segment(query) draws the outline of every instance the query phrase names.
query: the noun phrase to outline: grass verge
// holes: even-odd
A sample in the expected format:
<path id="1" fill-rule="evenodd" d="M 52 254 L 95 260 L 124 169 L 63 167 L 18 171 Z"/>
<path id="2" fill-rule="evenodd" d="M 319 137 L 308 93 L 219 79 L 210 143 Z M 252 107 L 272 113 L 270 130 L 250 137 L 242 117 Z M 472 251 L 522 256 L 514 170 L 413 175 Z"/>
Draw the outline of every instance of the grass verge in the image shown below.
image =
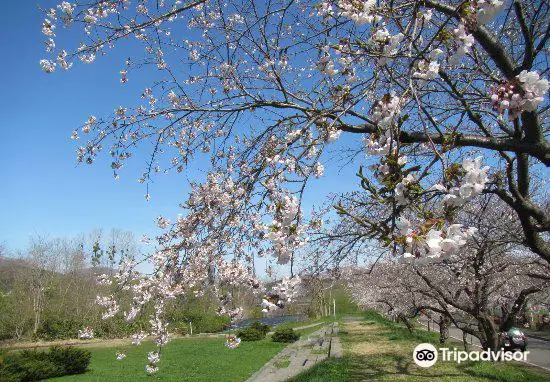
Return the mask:
<path id="1" fill-rule="evenodd" d="M 465 362 L 459 364 L 452 362 L 438 362 L 431 368 L 420 368 L 413 362 L 412 353 L 417 344 L 427 342 L 438 346 L 438 334 L 421 331 L 409 332 L 405 327 L 391 322 L 374 312 L 365 312 L 360 319 L 356 316 L 357 321 L 347 322 L 345 330 L 340 336 L 344 351 L 344 357 L 339 359 L 328 359 L 290 380 L 294 382 L 337 382 L 360 381 L 423 381 L 430 380 L 460 382 L 466 381 L 507 382 L 527 381 L 532 382 L 550 381 L 550 375 L 517 363 Z"/>
<path id="2" fill-rule="evenodd" d="M 160 371 L 154 375 L 146 375 L 145 366 L 147 362 L 147 352 L 154 349 L 153 343 L 145 343 L 138 347 L 98 348 L 90 349 L 92 356 L 90 371 L 84 374 L 51 379 L 51 381 L 69 382 L 102 381 L 132 382 L 157 380 L 166 381 L 244 381 L 282 349 L 286 344 L 273 343 L 268 339 L 251 342 L 242 342 L 238 348 L 232 350 L 225 347 L 223 339 L 177 339 L 172 341 L 163 349 L 160 364 Z M 128 356 L 122 360 L 117 361 L 114 354 L 123 349 Z"/>

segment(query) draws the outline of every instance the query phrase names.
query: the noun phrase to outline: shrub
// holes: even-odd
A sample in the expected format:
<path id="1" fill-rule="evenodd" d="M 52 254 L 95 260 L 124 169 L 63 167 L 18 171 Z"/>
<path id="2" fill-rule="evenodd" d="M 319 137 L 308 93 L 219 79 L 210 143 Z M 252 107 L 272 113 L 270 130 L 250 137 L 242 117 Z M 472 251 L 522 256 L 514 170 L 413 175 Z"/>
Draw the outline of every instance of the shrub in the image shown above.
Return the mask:
<path id="1" fill-rule="evenodd" d="M 225 329 L 231 325 L 231 319 L 227 316 L 222 316 L 215 314 L 204 314 L 196 317 L 192 321 L 192 323 L 194 328 L 194 332 L 199 333 L 212 333 L 219 332 Z"/>
<path id="2" fill-rule="evenodd" d="M 208 313 L 181 311 L 177 312 L 171 311 L 167 318 L 173 328 L 178 332 L 182 334 L 189 334 L 189 322 L 192 321 L 193 333 L 211 333 L 220 332 L 229 327 L 231 323 L 231 319 L 227 316 L 220 316 L 215 313 L 206 312 Z"/>
<path id="3" fill-rule="evenodd" d="M 298 340 L 300 336 L 291 328 L 286 328 L 288 329 L 277 329 L 272 336 L 272 341 L 274 342 L 278 342 L 289 343 L 294 342 Z"/>
<path id="4" fill-rule="evenodd" d="M 243 341 L 257 341 L 265 338 L 265 333 L 259 330 L 248 327 L 238 332 L 238 337 Z"/>
<path id="5" fill-rule="evenodd" d="M 80 329 L 89 325 L 93 327 L 94 331 L 94 337 L 99 338 L 116 338 L 127 337 L 139 330 L 148 323 L 148 319 L 146 315 L 140 316 L 130 324 L 121 316 L 118 315 L 108 320 L 101 320 L 98 322 L 92 322 L 91 324 L 83 323 L 77 328 Z"/>
<path id="6" fill-rule="evenodd" d="M 249 328 L 257 330 L 264 333 L 264 337 L 271 329 L 272 328 L 268 325 L 260 323 L 262 322 L 256 321 L 249 326 Z"/>
<path id="7" fill-rule="evenodd" d="M 91 353 L 85 350 L 69 347 L 65 348 L 53 347 L 47 352 L 32 350 L 26 350 L 20 353 L 6 355 L 0 365 L 0 374 L 2 377 L 2 381 L 10 382 L 21 381 L 19 382 L 36 381 L 67 375 L 83 373 L 87 370 L 91 357 Z"/>
<path id="8" fill-rule="evenodd" d="M 80 374 L 86 372 L 86 371 L 91 359 L 91 354 L 89 351 L 72 347 L 62 347 L 57 346 L 51 347 L 48 354 L 49 358 L 57 364 L 62 365 L 65 371 L 65 375 L 76 374 Z"/>
<path id="9" fill-rule="evenodd" d="M 30 358 L 26 358 L 22 357 L 17 359 L 7 358 L 5 361 L 5 366 L 0 371 L 2 375 L 2 380 L 10 381 L 19 381 L 23 382 L 30 381 L 37 381 L 63 375 L 58 365 L 55 365 L 50 359 Z"/>
<path id="10" fill-rule="evenodd" d="M 37 338 L 47 340 L 53 340 L 62 339 L 75 338 L 77 331 L 84 325 L 78 320 L 68 318 L 46 317 L 41 324 L 35 336 Z"/>

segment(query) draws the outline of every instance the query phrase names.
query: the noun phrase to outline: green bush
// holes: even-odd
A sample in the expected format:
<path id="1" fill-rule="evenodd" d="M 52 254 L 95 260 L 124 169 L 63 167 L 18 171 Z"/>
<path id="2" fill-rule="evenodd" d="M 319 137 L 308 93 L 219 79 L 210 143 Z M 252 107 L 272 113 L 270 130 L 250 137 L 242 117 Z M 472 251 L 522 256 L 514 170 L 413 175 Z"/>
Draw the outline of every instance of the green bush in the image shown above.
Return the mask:
<path id="1" fill-rule="evenodd" d="M 63 347 L 55 346 L 50 348 L 48 355 L 51 360 L 58 364 L 63 366 L 66 375 L 75 374 L 80 374 L 86 372 L 86 371 L 91 359 L 91 354 L 89 351 L 72 347 Z"/>
<path id="2" fill-rule="evenodd" d="M 248 327 L 238 332 L 238 337 L 243 341 L 256 341 L 264 339 L 266 334 L 262 331 Z"/>
<path id="3" fill-rule="evenodd" d="M 272 336 L 272 341 L 274 342 L 278 342 L 289 343 L 294 342 L 298 340 L 300 336 L 291 328 L 287 328 L 285 329 L 277 329 Z"/>
<path id="4" fill-rule="evenodd" d="M 90 351 L 69 347 L 65 348 L 55 347 L 51 347 L 48 352 L 33 350 L 26 350 L 19 353 L 9 354 L 5 356 L 0 364 L 0 374 L 2 382 L 13 382 L 18 381 L 22 382 L 33 381 L 37 381 L 60 376 L 83 373 L 87 370 L 91 357 Z"/>
<path id="5" fill-rule="evenodd" d="M 69 318 L 64 319 L 55 317 L 46 317 L 42 322 L 36 333 L 35 337 L 40 339 L 51 340 L 75 338 L 79 329 L 80 329 L 84 326 L 80 320 L 76 320 Z"/>
<path id="6" fill-rule="evenodd" d="M 171 327 L 181 334 L 189 334 L 189 322 L 193 323 L 192 324 L 194 334 L 201 333 L 215 333 L 220 332 L 229 327 L 231 323 L 231 319 L 227 316 L 220 316 L 215 313 L 200 313 L 198 312 L 194 313 L 183 311 L 178 312 L 170 312 L 167 318 L 170 323 Z"/>
<path id="7" fill-rule="evenodd" d="M 12 362 L 13 358 L 6 358 L 6 366 L 0 369 L 0 374 L 2 374 L 2 381 L 19 381 L 23 382 L 30 381 L 37 381 L 63 375 L 59 366 L 55 364 L 49 359 L 31 358 L 26 358 L 22 357 Z"/>
<path id="8" fill-rule="evenodd" d="M 249 326 L 249 328 L 257 330 L 264 333 L 264 335 L 268 335 L 267 334 L 271 329 L 272 328 L 268 325 L 260 323 L 262 322 L 256 321 Z"/>
<path id="9" fill-rule="evenodd" d="M 148 315 L 139 316 L 136 320 L 129 324 L 122 316 L 118 315 L 108 320 L 102 320 L 89 324 L 82 323 L 78 329 L 88 326 L 94 327 L 94 337 L 99 338 L 119 338 L 128 337 L 141 330 L 141 328 L 148 324 Z"/>
<path id="10" fill-rule="evenodd" d="M 121 316 L 118 315 L 108 320 L 84 320 L 73 318 L 61 318 L 49 316 L 44 319 L 33 339 L 54 340 L 76 338 L 79 330 L 87 326 L 93 327 L 95 338 L 122 338 L 127 337 L 140 330 L 143 326 L 148 324 L 148 315 L 141 316 L 130 324 Z"/>

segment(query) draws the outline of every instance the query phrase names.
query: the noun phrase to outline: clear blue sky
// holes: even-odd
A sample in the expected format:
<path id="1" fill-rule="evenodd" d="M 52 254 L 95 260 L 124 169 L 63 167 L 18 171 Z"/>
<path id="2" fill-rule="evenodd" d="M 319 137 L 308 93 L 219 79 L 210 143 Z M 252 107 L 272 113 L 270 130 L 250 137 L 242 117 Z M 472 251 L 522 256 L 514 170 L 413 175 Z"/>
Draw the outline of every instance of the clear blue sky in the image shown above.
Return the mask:
<path id="1" fill-rule="evenodd" d="M 128 84 L 121 86 L 119 72 L 130 47 L 119 47 L 90 66 L 78 62 L 67 72 L 60 71 L 47 75 L 41 71 L 38 63 L 45 55 L 41 30 L 42 14 L 37 10 L 37 1 L 21 0 L 4 5 L 4 18 L 0 25 L 2 53 L 0 64 L 1 81 L 0 104 L 2 108 L 0 115 L 1 142 L 0 163 L 3 180 L 0 189 L 0 241 L 10 249 L 22 249 L 27 245 L 29 236 L 36 233 L 51 236 L 71 236 L 98 228 L 118 228 L 132 231 L 138 236 L 155 233 L 154 220 L 159 214 L 173 219 L 179 212 L 178 203 L 186 199 L 189 179 L 207 169 L 207 163 L 197 165 L 198 169 L 184 174 L 158 175 L 150 191 L 152 198 L 148 204 L 144 201 L 145 186 L 136 182 L 147 158 L 136 156 L 123 170 L 119 180 L 114 180 L 105 156 L 92 166 L 76 164 L 75 153 L 77 144 L 69 139 L 72 130 L 81 125 L 91 113 L 97 116 L 108 114 L 117 106 L 135 103 L 142 89 L 149 85 L 146 79 L 132 76 Z M 327 177 L 316 182 L 307 199 L 307 205 L 323 199 L 329 192 L 349 190 L 355 187 L 357 166 L 349 167 L 338 175 L 337 168 L 327 165 Z M 40 0 L 42 7 L 53 7 L 59 2 Z M 352 134 L 342 139 L 358 143 L 361 137 Z M 61 37 L 67 33 L 57 33 Z"/>

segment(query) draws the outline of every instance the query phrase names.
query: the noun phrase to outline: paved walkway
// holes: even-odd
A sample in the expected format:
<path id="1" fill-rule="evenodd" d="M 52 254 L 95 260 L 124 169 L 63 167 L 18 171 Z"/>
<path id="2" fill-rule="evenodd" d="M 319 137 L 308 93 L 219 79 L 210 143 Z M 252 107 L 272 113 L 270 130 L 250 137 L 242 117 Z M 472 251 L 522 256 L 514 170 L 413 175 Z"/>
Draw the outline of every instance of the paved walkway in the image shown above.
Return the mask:
<path id="1" fill-rule="evenodd" d="M 539 331 L 527 330 L 523 328 L 520 329 L 529 337 L 534 338 L 545 341 L 550 341 L 550 332 L 548 331 Z"/>
<path id="2" fill-rule="evenodd" d="M 333 330 L 332 326 L 322 328 L 307 336 L 304 336 L 296 342 L 289 345 L 280 352 L 251 377 L 246 382 L 279 382 L 284 381 L 308 369 L 317 363 L 327 358 L 330 349 L 331 356 L 338 356 L 338 347 L 341 355 L 341 345 L 335 345 L 331 348 L 331 337 Z M 302 329 L 319 325 L 315 324 L 295 329 Z"/>

